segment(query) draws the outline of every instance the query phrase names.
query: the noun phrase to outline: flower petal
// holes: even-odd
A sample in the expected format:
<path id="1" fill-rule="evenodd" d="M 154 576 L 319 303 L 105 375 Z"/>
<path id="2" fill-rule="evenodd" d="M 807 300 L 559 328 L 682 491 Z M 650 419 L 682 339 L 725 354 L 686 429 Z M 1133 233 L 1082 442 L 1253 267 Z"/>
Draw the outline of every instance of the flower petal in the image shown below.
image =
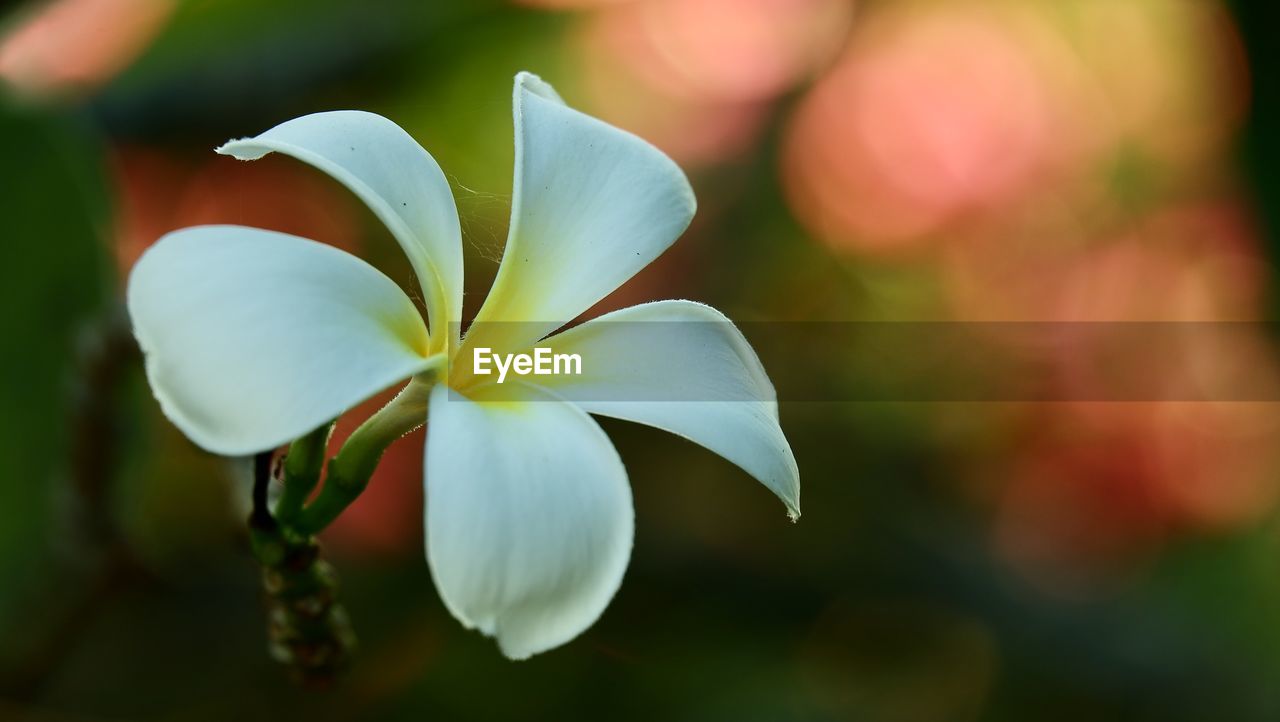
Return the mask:
<path id="1" fill-rule="evenodd" d="M 205 226 L 179 230 L 164 237 L 143 255 L 130 275 L 126 300 L 136 336 L 145 354 L 149 381 L 167 416 L 197 444 L 216 454 L 241 455 L 273 448 L 316 428 L 368 396 L 427 367 L 427 331 L 414 305 L 395 283 L 360 259 L 328 246 L 281 233 L 236 226 Z"/>
<path id="2" fill-rule="evenodd" d="M 735 326 L 717 310 L 699 303 L 671 300 L 624 308 L 573 328 L 539 343 L 559 354 L 580 354 L 582 375 L 540 376 L 537 382 L 592 413 L 629 420 L 667 430 L 702 445 L 739 466 L 776 494 L 784 503 L 793 519 L 799 516 L 799 473 L 793 453 L 780 427 L 775 392 L 753 349 Z"/>
<path id="3" fill-rule="evenodd" d="M 495 637 L 504 655 L 518 660 L 563 644 L 581 633 L 599 617 L 619 586 L 628 562 L 633 536 L 633 506 L 625 471 L 611 442 L 591 418 L 575 406 L 548 398 L 534 402 L 479 403 L 465 398 L 440 385 L 433 392 L 430 405 L 426 465 L 426 554 L 439 592 L 450 612 L 466 626 Z"/>
<path id="4" fill-rule="evenodd" d="M 527 72 L 516 76 L 514 102 L 516 155 L 511 225 L 503 258 L 492 289 L 477 317 L 478 322 L 541 322 L 476 327 L 485 335 L 503 330 L 519 338 L 483 338 L 483 345 L 509 349 L 524 346 L 567 322 L 625 282 L 669 247 L 687 227 L 697 206 L 686 176 L 671 159 L 642 139 L 566 106 L 550 86 Z"/>
<path id="5" fill-rule="evenodd" d="M 462 306 L 463 262 L 460 226 L 454 198 L 444 174 L 432 156 L 395 123 L 379 115 L 361 111 L 335 111 L 309 115 L 288 121 L 256 137 L 230 141 L 216 151 L 243 160 L 254 160 L 275 151 L 286 154 L 324 171 L 358 195 L 389 229 L 409 257 L 426 297 L 436 351 L 450 335 L 442 330 L 451 325 L 456 336 Z"/>

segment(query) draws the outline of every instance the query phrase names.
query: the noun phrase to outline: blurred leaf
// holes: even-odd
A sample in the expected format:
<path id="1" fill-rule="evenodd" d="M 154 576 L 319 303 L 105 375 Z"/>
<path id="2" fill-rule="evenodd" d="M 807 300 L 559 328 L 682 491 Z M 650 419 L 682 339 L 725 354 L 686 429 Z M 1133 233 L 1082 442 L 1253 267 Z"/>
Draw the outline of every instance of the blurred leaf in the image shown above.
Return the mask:
<path id="1" fill-rule="evenodd" d="M 0 530 L 0 621 L 5 620 L 27 580 L 39 577 L 34 570 L 48 559 L 41 551 L 53 535 L 52 502 L 63 487 L 61 476 L 69 467 L 69 407 L 76 338 L 107 297 L 104 246 L 107 194 L 96 147 L 65 123 L 0 106 L 0 155 L 5 162 L 4 189 L 0 196 L 0 215 L 3 219 L 5 259 L 0 266 L 0 333 L 5 350 L 0 367 L 6 386 L 4 414 L 0 414 L 0 507 L 5 515 Z"/>

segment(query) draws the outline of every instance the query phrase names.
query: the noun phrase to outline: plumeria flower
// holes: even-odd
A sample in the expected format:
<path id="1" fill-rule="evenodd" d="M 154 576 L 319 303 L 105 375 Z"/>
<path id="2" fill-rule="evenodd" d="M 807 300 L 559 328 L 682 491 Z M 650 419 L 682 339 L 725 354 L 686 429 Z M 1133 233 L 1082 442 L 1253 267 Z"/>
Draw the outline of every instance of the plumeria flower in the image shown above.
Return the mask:
<path id="1" fill-rule="evenodd" d="M 447 609 L 466 626 L 494 637 L 506 656 L 521 659 L 569 641 L 595 622 L 620 585 L 633 545 L 633 507 L 627 476 L 615 448 L 589 413 L 625 419 L 677 433 L 730 460 L 780 496 L 793 520 L 798 514 L 799 471 L 779 424 L 774 390 L 749 344 L 724 316 L 706 305 L 674 299 L 625 308 L 548 337 L 649 264 L 683 233 L 696 209 L 687 178 L 669 158 L 641 139 L 568 107 L 547 83 L 522 72 L 514 88 L 515 168 L 509 237 L 493 287 L 465 338 L 460 335 L 464 261 L 459 220 L 448 182 L 433 158 L 398 126 L 381 116 L 348 110 L 304 116 L 217 150 L 245 161 L 281 152 L 322 170 L 349 188 L 385 223 L 408 257 L 421 287 L 428 324 L 404 291 L 366 262 L 332 247 L 276 232 L 232 225 L 185 228 L 163 237 L 136 263 L 128 285 L 128 306 L 154 393 L 166 414 L 195 444 L 223 456 L 259 453 L 314 433 L 348 409 L 394 383 L 412 379 L 398 398 L 355 433 L 394 438 L 429 420 L 425 460 L 427 561 Z M 524 377 L 501 387 L 463 362 L 480 346 L 511 354 L 539 344 L 584 358 L 580 375 Z M 346 461 L 346 446 L 329 464 L 326 487 L 369 472 L 366 460 Z M 662 348 L 636 329 L 651 322 L 678 330 Z"/>

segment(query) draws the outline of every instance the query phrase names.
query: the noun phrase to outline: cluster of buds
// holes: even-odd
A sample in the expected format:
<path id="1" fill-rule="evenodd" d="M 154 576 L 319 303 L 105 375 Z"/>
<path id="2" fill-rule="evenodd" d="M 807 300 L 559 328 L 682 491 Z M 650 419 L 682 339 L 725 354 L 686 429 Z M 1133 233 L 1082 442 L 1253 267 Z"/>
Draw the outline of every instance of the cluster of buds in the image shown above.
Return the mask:
<path id="1" fill-rule="evenodd" d="M 255 472 L 254 509 L 249 518 L 249 527 L 254 555 L 262 567 L 262 577 L 267 611 L 269 652 L 275 660 L 287 666 L 299 683 L 311 686 L 328 686 L 348 667 L 356 643 L 356 638 L 346 610 L 338 601 L 338 579 L 333 566 L 321 558 L 321 548 L 313 536 L 300 536 L 281 526 L 265 507 L 266 488 L 271 477 L 271 453 L 258 454 Z"/>

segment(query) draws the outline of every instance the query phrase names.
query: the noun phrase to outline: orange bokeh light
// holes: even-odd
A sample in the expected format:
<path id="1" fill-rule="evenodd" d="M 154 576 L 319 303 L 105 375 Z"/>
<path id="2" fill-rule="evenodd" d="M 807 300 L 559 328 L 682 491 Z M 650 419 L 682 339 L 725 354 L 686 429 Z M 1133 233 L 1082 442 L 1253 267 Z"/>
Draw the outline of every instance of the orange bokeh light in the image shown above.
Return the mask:
<path id="1" fill-rule="evenodd" d="M 767 109 L 764 104 L 753 102 L 713 102 L 685 97 L 673 97 L 649 84 L 626 59 L 621 51 L 637 31 L 636 26 L 594 18 L 582 28 L 577 37 L 577 49 L 592 62 L 584 63 L 581 73 L 585 106 L 592 114 L 638 135 L 653 143 L 682 164 L 701 165 L 743 153 L 754 141 L 765 119 Z"/>
<path id="2" fill-rule="evenodd" d="M 1225 142 L 1238 127 L 1247 103 L 1247 78 L 1239 41 L 1220 4 L 1154 0 L 1069 0 L 1053 5 L 1022 0 L 966 1 L 951 3 L 904 2 L 877 6 L 858 20 L 849 50 L 801 102 L 787 131 L 782 165 L 789 202 L 807 228 L 835 249 L 875 255 L 901 255 L 938 247 L 937 240 L 967 235 L 1021 215 L 1045 212 L 1045 203 L 1119 204 L 1129 196 L 1195 184 L 1219 176 Z"/>
<path id="3" fill-rule="evenodd" d="M 421 553 L 423 541 L 423 483 L 425 434 L 419 429 L 396 441 L 388 447 L 364 491 L 323 533 L 323 538 L 341 555 L 380 558 L 394 558 L 414 556 Z M 330 441 L 329 454 L 336 454 L 341 445 L 360 424 L 389 401 L 399 389 L 382 393 L 362 403 L 340 418 Z"/>
<path id="4" fill-rule="evenodd" d="M 1036 438 L 1009 459 L 1002 473 L 1004 488 L 997 511 L 994 541 L 999 554 L 1034 581 L 1053 591 L 1076 593 L 1093 589 L 1100 573 L 1126 571 L 1139 565 L 1175 534 L 1223 530 L 1258 521 L 1274 506 L 1280 487 L 1273 474 L 1280 440 L 1280 407 L 1273 403 L 1168 401 L 1044 405 Z"/>
<path id="5" fill-rule="evenodd" d="M 1177 533 L 1225 530 L 1256 522 L 1276 504 L 1280 483 L 1274 475 L 1280 432 L 1280 375 L 1261 326 L 1248 323 L 1262 319 L 1264 267 L 1255 229 L 1247 212 L 1235 203 L 1205 203 L 1159 211 L 1108 238 L 1076 246 L 1041 245 L 1040 256 L 1010 255 L 1003 260 L 959 247 L 948 257 L 969 276 L 951 285 L 959 316 L 985 319 L 1009 310 L 1021 320 L 1048 321 L 1055 343 L 1013 349 L 1042 359 L 1049 374 L 1047 382 L 1062 401 L 1040 405 L 1025 425 L 1030 437 L 999 464 L 1003 490 L 997 513 L 996 542 L 999 552 L 1031 577 L 1049 586 L 1085 584 L 1102 568 L 1128 569 Z M 1138 400 L 1104 401 L 1125 394 L 1136 390 Z M 996 276 L 982 275 L 994 264 Z"/>
<path id="6" fill-rule="evenodd" d="M 582 57 L 582 74 L 588 110 L 655 143 L 684 165 L 708 164 L 744 154 L 758 138 L 773 99 L 825 65 L 843 41 L 853 13 L 850 0 L 639 0 L 601 9 L 584 17 L 575 37 L 575 49 Z"/>
<path id="7" fill-rule="evenodd" d="M 354 206 L 342 191 L 326 179 L 288 159 L 269 157 L 248 165 L 221 156 L 197 163 L 159 149 L 121 145 L 112 151 L 111 168 L 118 190 L 116 221 L 116 254 L 121 277 L 125 277 L 143 251 L 167 232 L 192 225 L 211 224 L 232 224 L 264 228 L 309 238 L 351 251 L 358 247 L 361 233 Z"/>
<path id="8" fill-rule="evenodd" d="M 593 20 L 616 42 L 616 53 L 648 85 L 674 97 L 684 97 L 705 101 L 741 102 L 764 100 L 777 95 L 828 61 L 843 41 L 853 13 L 850 0 L 641 0 L 598 13 Z"/>

